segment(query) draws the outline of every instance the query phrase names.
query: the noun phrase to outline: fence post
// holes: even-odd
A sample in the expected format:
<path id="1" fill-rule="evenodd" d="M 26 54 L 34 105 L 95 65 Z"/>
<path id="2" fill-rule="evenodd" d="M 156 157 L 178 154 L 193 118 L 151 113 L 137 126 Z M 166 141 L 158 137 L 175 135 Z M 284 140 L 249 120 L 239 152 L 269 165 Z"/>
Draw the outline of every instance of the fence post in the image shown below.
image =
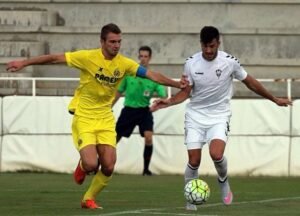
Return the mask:
<path id="1" fill-rule="evenodd" d="M 292 175 L 291 174 L 291 159 L 292 147 L 292 143 L 293 131 L 292 133 L 293 127 L 293 111 L 292 106 L 289 106 L 290 115 L 289 116 L 289 140 L 288 157 L 288 176 Z M 292 100 L 291 89 L 291 79 L 287 79 L 287 95 L 288 99 Z"/>
<path id="2" fill-rule="evenodd" d="M 36 81 L 33 77 L 32 82 L 32 96 L 36 96 Z"/>

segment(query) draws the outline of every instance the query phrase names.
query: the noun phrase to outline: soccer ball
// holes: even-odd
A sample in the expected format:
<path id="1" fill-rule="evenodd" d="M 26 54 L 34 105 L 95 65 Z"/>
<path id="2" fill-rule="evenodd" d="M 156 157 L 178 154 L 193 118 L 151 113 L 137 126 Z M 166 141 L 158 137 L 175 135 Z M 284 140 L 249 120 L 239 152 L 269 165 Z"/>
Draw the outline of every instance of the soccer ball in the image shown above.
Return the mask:
<path id="1" fill-rule="evenodd" d="M 187 201 L 192 204 L 199 205 L 204 203 L 209 199 L 210 193 L 210 189 L 207 183 L 204 181 L 200 179 L 192 179 L 185 185 L 184 190 L 184 195 Z"/>

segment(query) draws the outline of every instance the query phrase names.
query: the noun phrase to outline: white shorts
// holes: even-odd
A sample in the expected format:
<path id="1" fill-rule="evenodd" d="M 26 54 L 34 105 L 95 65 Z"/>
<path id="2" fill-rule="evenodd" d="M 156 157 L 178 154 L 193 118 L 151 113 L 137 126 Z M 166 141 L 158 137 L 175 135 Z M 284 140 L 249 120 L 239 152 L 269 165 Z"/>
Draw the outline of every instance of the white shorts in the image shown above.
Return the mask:
<path id="1" fill-rule="evenodd" d="M 185 143 L 187 147 L 188 150 L 195 149 L 202 149 L 202 148 L 206 143 L 210 144 L 211 140 L 215 139 L 219 139 L 224 141 L 226 143 L 228 139 L 229 127 L 229 118 L 223 118 L 216 121 L 210 123 L 209 119 L 206 120 L 204 124 L 199 123 L 199 121 L 196 121 L 191 118 L 186 117 L 185 124 Z"/>

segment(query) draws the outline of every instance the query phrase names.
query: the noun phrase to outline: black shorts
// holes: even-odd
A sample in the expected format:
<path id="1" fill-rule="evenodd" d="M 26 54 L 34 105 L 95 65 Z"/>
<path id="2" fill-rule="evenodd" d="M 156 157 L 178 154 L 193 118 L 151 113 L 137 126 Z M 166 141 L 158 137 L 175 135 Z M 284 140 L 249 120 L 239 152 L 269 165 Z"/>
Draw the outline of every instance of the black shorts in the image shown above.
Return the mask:
<path id="1" fill-rule="evenodd" d="M 151 111 L 150 113 L 149 107 L 141 108 L 135 108 L 127 107 L 125 106 L 122 110 L 117 122 L 116 127 L 117 136 L 122 137 L 130 137 L 135 127 L 135 126 L 139 126 L 139 129 L 140 135 L 144 137 L 144 132 L 147 131 L 153 131 L 153 116 Z"/>

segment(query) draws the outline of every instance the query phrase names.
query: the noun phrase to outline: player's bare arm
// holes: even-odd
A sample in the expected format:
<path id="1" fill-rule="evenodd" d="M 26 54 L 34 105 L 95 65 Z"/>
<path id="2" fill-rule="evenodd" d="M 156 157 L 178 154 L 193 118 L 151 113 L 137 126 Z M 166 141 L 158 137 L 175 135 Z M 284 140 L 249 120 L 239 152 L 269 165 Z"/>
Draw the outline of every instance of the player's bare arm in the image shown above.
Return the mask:
<path id="1" fill-rule="evenodd" d="M 66 61 L 65 54 L 52 54 L 48 55 L 43 55 L 35 57 L 29 59 L 12 61 L 7 63 L 6 68 L 6 70 L 10 72 L 14 72 L 18 71 L 27 66 L 32 65 L 45 64 L 50 63 L 54 64 L 59 63 L 65 63 Z"/>
<path id="2" fill-rule="evenodd" d="M 152 80 L 160 84 L 167 86 L 169 86 L 177 88 L 183 89 L 188 85 L 188 81 L 185 80 L 184 82 L 180 81 L 180 82 L 173 80 L 165 76 L 158 72 L 150 71 L 152 70 L 147 70 L 146 76 L 147 78 Z"/>
<path id="3" fill-rule="evenodd" d="M 286 98 L 278 98 L 274 96 L 266 89 L 264 87 L 261 83 L 254 78 L 248 74 L 246 78 L 242 81 L 247 87 L 249 89 L 259 95 L 274 102 L 275 103 L 279 106 L 285 106 L 292 105 L 292 101 Z"/>
<path id="4" fill-rule="evenodd" d="M 181 103 L 186 100 L 189 96 L 192 89 L 192 86 L 188 86 L 185 88 L 180 90 L 175 96 L 165 99 L 160 99 L 154 100 L 152 105 L 150 108 L 151 111 L 153 112 L 158 110 L 164 108 Z"/>

